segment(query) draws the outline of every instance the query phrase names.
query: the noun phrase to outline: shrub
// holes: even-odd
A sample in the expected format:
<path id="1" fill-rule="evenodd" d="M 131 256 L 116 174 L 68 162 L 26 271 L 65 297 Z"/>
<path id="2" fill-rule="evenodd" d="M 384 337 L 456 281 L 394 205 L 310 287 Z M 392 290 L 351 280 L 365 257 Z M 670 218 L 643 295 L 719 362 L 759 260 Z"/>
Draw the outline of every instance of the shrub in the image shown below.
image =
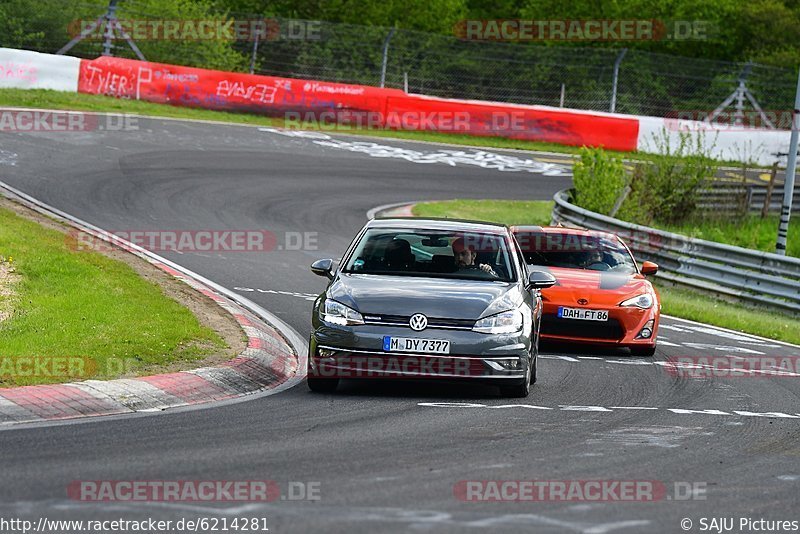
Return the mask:
<path id="1" fill-rule="evenodd" d="M 681 132 L 677 140 L 677 145 L 664 130 L 659 136 L 653 136 L 658 153 L 654 155 L 651 163 L 639 166 L 631 181 L 631 191 L 620 214 L 621 217 L 629 218 L 635 215 L 642 224 L 654 220 L 666 223 L 679 222 L 695 213 L 698 190 L 716 173 L 717 163 L 711 156 L 713 143 L 709 146 L 701 135 L 692 136 L 689 132 Z"/>
<path id="2" fill-rule="evenodd" d="M 594 148 L 582 147 L 580 151 L 580 160 L 574 165 L 573 179 L 574 185 L 573 200 L 575 204 L 588 210 L 606 215 L 611 212 L 624 188 L 629 184 L 621 159 L 610 155 L 601 148 Z"/>

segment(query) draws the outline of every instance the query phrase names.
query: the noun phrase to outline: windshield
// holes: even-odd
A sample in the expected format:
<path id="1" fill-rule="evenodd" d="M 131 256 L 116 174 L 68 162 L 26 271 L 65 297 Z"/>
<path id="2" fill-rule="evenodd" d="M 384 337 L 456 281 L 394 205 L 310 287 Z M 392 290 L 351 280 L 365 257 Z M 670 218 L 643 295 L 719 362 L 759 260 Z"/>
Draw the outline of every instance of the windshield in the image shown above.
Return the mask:
<path id="1" fill-rule="evenodd" d="M 635 263 L 628 251 L 617 237 L 603 234 L 584 234 L 540 232 L 521 232 L 515 234 L 527 264 L 552 267 L 633 273 L 638 272 Z"/>
<path id="2" fill-rule="evenodd" d="M 502 281 L 507 282 L 515 281 L 515 273 L 510 260 L 507 242 L 504 236 L 469 232 L 457 232 L 421 230 L 369 229 L 361 238 L 342 270 L 346 273 L 373 274 L 387 274 L 403 276 L 423 276 L 428 277 Z"/>

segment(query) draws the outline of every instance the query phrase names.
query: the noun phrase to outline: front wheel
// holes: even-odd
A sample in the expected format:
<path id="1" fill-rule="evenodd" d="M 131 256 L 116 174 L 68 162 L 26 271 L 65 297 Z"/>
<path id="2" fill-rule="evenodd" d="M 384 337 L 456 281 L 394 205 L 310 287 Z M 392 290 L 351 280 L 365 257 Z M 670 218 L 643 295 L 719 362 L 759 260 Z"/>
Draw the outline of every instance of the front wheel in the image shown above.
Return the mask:
<path id="1" fill-rule="evenodd" d="M 528 372 L 523 380 L 518 384 L 510 386 L 500 386 L 500 391 L 502 396 L 510 398 L 525 398 L 529 396 L 532 383 L 536 381 L 535 374 L 535 359 L 532 359 L 529 363 Z"/>

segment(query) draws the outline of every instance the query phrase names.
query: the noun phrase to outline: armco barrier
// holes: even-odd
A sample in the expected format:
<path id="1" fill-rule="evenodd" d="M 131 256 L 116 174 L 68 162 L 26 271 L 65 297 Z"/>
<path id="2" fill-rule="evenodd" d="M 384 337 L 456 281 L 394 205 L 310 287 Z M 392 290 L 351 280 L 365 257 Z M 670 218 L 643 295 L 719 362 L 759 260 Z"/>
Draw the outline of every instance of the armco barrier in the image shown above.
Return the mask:
<path id="1" fill-rule="evenodd" d="M 688 237 L 630 223 L 592 212 L 569 203 L 569 190 L 562 190 L 554 195 L 553 223 L 615 233 L 621 236 L 630 247 L 637 259 L 655 261 L 660 267 L 658 276 L 672 282 L 796 313 L 800 312 L 800 258 L 788 257 Z"/>
<path id="2" fill-rule="evenodd" d="M 698 207 L 704 209 L 730 213 L 740 211 L 761 212 L 767 197 L 767 186 L 748 184 L 746 185 L 718 185 L 698 191 Z M 784 190 L 783 186 L 775 186 L 772 192 L 767 212 L 774 214 L 779 214 L 782 208 Z M 800 212 L 800 189 L 795 189 L 793 195 L 792 212 Z"/>

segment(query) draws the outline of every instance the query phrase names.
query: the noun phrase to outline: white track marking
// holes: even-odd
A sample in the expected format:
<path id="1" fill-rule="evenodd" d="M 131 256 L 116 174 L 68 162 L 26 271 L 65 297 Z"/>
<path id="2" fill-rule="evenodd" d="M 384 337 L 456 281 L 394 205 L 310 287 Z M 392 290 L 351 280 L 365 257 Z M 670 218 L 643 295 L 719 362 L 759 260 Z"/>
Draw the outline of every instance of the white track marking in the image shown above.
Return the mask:
<path id="1" fill-rule="evenodd" d="M 416 406 L 429 408 L 460 409 L 488 409 L 497 410 L 522 408 L 527 410 L 542 411 L 570 411 L 609 414 L 615 411 L 628 410 L 642 410 L 668 412 L 673 414 L 695 416 L 746 417 L 800 420 L 800 414 L 790 414 L 776 411 L 758 412 L 746 410 L 729 410 L 690 408 L 670 408 L 635 406 L 615 406 L 609 407 L 586 405 L 559 405 L 555 407 L 542 406 L 522 403 L 514 404 L 492 405 L 480 403 L 450 402 L 419 402 Z"/>

